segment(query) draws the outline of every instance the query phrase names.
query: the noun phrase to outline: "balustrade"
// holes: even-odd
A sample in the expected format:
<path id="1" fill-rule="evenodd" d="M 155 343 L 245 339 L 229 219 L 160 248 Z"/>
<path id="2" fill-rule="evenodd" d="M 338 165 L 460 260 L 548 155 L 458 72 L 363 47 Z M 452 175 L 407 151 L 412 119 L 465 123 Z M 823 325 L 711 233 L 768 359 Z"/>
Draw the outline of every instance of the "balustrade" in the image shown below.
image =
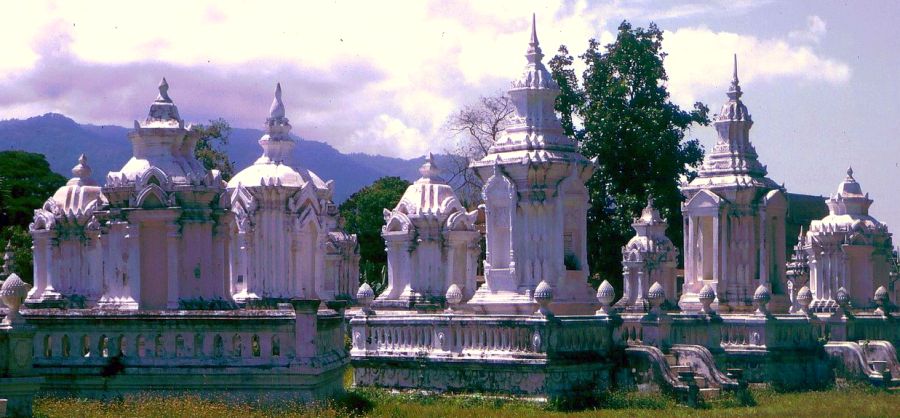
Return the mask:
<path id="1" fill-rule="evenodd" d="M 163 312 L 156 314 L 123 315 L 93 314 L 69 314 L 32 312 L 28 314 L 28 322 L 36 326 L 34 360 L 37 367 L 51 369 L 84 366 L 105 366 L 115 357 L 124 367 L 209 366 L 287 366 L 294 355 L 296 340 L 295 315 L 289 311 L 248 312 L 234 311 L 227 314 L 208 314 L 201 312 Z M 332 357 L 344 358 L 344 344 L 340 315 L 318 316 L 318 329 L 314 340 L 317 356 L 332 353 Z"/>
<path id="2" fill-rule="evenodd" d="M 433 316 L 419 315 L 414 318 L 368 317 L 358 317 L 351 320 L 354 350 L 378 353 L 389 356 L 421 355 L 483 357 L 528 357 L 538 355 L 553 355 L 578 352 L 606 352 L 611 344 L 611 325 L 607 318 L 557 318 L 551 321 L 541 318 L 519 317 L 496 317 L 482 318 L 471 316 L 432 315 Z"/>

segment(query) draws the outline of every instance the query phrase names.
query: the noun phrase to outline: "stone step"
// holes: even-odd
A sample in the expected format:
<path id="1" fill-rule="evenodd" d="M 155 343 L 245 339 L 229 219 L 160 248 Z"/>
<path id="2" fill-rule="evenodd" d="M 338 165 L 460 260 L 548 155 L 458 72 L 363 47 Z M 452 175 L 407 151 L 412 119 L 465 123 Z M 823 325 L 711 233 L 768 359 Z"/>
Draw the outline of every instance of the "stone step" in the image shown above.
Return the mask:
<path id="1" fill-rule="evenodd" d="M 707 388 L 709 387 L 707 379 L 703 376 L 697 375 L 694 380 L 699 388 L 704 389 L 702 388 Z"/>
<path id="2" fill-rule="evenodd" d="M 701 388 L 699 392 L 701 398 L 707 400 L 715 398 L 719 396 L 721 392 L 720 388 Z"/>
<path id="3" fill-rule="evenodd" d="M 677 364 L 677 357 L 673 354 L 665 354 L 665 358 L 669 366 L 676 366 Z"/>
<path id="4" fill-rule="evenodd" d="M 692 370 L 691 366 L 683 365 L 671 365 L 670 368 L 673 372 L 677 373 L 686 371 L 690 371 Z"/>

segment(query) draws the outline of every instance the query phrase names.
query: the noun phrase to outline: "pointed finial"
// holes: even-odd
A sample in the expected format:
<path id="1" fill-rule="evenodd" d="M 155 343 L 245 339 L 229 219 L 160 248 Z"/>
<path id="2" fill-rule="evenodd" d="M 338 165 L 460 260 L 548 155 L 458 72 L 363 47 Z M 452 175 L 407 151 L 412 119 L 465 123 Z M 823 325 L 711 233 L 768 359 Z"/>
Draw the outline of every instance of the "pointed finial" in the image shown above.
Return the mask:
<path id="1" fill-rule="evenodd" d="M 738 75 L 738 67 L 737 54 L 735 53 L 733 59 L 734 57 L 733 74 L 733 82 L 736 86 L 739 82 Z"/>
<path id="2" fill-rule="evenodd" d="M 90 177 L 92 173 L 92 169 L 87 163 L 87 159 L 85 154 L 81 154 L 78 159 L 78 163 L 73 167 L 71 171 L 74 177 L 81 180 L 85 180 Z"/>
<path id="3" fill-rule="evenodd" d="M 848 178 L 851 179 L 853 178 L 853 171 L 852 166 L 848 166 L 847 173 Z"/>
<path id="4" fill-rule="evenodd" d="M 530 63 L 535 63 L 540 62 L 543 57 L 542 51 L 540 47 L 536 32 L 536 16 L 537 15 L 533 14 L 531 35 L 529 45 L 526 56 Z"/>
<path id="5" fill-rule="evenodd" d="M 425 159 L 425 161 L 419 170 L 420 173 L 424 179 L 437 179 L 440 173 L 440 170 L 435 163 L 433 153 L 429 152 Z"/>
<path id="6" fill-rule="evenodd" d="M 172 102 L 171 98 L 168 96 L 168 92 L 169 86 L 165 77 L 163 77 L 158 87 L 159 91 L 159 94 L 156 100 L 166 102 Z"/>
<path id="7" fill-rule="evenodd" d="M 742 92 L 739 83 L 738 73 L 737 58 L 737 54 L 734 54 L 734 58 L 733 77 L 730 88 L 727 93 L 728 97 L 734 100 L 740 99 Z"/>
<path id="8" fill-rule="evenodd" d="M 4 254 L 3 259 L 2 271 L 4 276 L 9 276 L 12 271 L 12 266 L 14 258 L 14 254 L 13 249 L 11 244 L 11 240 L 8 239 Z"/>
<path id="9" fill-rule="evenodd" d="M 270 119 L 279 119 L 285 117 L 285 110 L 284 105 L 282 101 L 282 92 L 280 82 L 276 84 L 274 99 L 270 108 Z"/>

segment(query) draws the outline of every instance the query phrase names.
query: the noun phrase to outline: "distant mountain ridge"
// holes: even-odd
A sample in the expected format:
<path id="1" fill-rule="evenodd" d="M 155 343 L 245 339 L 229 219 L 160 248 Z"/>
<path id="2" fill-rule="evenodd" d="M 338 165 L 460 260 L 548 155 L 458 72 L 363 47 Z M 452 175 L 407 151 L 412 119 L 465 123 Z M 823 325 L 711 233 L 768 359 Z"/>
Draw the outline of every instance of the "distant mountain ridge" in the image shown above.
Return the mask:
<path id="1" fill-rule="evenodd" d="M 85 153 L 93 170 L 93 178 L 102 184 L 108 172 L 119 170 L 132 155 L 131 144 L 127 137 L 129 128 L 111 125 L 80 124 L 65 116 L 57 113 L 48 113 L 26 119 L 13 119 L 0 121 L 0 150 L 21 150 L 45 155 L 53 171 L 68 177 L 80 154 Z M 425 158 L 405 159 L 356 153 L 344 154 L 325 143 L 295 137 L 297 144 L 295 148 L 294 165 L 310 169 L 324 179 L 335 181 L 335 202 L 341 202 L 361 188 L 384 176 L 397 176 L 412 181 L 419 177 L 417 170 Z M 257 142 L 264 132 L 256 129 L 233 128 L 226 151 L 238 170 L 250 166 L 261 154 L 261 149 Z"/>

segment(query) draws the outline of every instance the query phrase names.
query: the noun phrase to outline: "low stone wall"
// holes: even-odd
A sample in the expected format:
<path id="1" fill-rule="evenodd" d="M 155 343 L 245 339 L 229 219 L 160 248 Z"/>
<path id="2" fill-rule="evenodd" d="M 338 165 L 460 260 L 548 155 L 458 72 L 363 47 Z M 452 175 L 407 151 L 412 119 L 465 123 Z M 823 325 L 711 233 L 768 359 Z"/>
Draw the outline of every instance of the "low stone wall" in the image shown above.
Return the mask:
<path id="1" fill-rule="evenodd" d="M 294 306 L 287 304 L 276 310 L 193 311 L 117 311 L 45 309 L 24 312 L 28 324 L 33 330 L 33 365 L 35 373 L 46 378 L 41 388 L 44 393 L 93 397 L 106 397 L 135 392 L 174 393 L 190 392 L 213 397 L 257 400 L 322 399 L 342 392 L 342 375 L 349 360 L 344 347 L 344 336 L 341 313 L 330 310 L 317 311 L 318 301 L 295 301 Z"/>
<path id="2" fill-rule="evenodd" d="M 650 344 L 666 350 L 677 344 L 690 344 L 704 346 L 713 354 L 719 369 L 739 368 L 744 370 L 744 378 L 749 382 L 766 382 L 783 389 L 818 388 L 829 385 L 833 382 L 833 374 L 822 346 L 831 336 L 829 330 L 831 325 L 828 319 L 805 315 L 770 315 L 736 314 L 715 315 L 697 314 L 668 314 L 658 316 L 625 315 L 619 334 L 625 344 Z"/>
<path id="3" fill-rule="evenodd" d="M 404 389 L 420 389 L 450 392 L 496 392 L 523 396 L 552 397 L 605 390 L 610 384 L 613 361 L 609 358 L 615 345 L 613 331 L 618 321 L 606 316 L 556 317 L 448 314 L 444 315 L 359 315 L 350 320 L 353 343 L 351 354 L 354 371 L 354 383 L 359 386 L 375 386 Z"/>

